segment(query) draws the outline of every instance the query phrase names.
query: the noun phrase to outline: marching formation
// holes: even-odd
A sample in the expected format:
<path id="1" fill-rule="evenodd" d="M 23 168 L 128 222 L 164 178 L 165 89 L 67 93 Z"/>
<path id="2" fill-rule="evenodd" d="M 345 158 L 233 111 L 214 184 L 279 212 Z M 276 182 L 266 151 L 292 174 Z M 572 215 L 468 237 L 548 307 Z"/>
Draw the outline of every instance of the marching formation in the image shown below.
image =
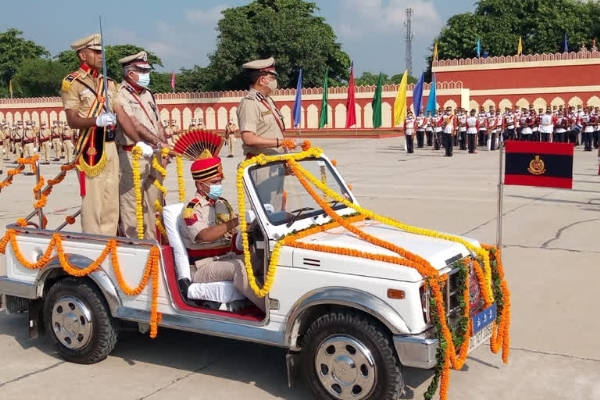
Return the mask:
<path id="1" fill-rule="evenodd" d="M 536 111 L 532 105 L 528 108 L 505 108 L 504 113 L 492 106 L 486 111 L 482 106 L 478 112 L 473 108 L 469 113 L 463 108 L 454 109 L 447 107 L 444 111 L 441 107 L 432 115 L 431 111 L 421 111 L 420 115 L 415 117 L 410 109 L 404 122 L 404 131 L 406 135 L 406 152 L 414 153 L 415 139 L 417 148 L 431 147 L 435 150 L 445 149 L 445 156 L 452 156 L 454 146 L 471 154 L 477 153 L 477 147 L 483 147 L 490 151 L 498 149 L 500 141 L 511 140 L 542 142 L 572 143 L 576 146 L 583 145 L 586 152 L 599 148 L 600 132 L 600 107 L 570 106 L 567 110 L 561 105 L 544 109 L 540 108 Z"/>

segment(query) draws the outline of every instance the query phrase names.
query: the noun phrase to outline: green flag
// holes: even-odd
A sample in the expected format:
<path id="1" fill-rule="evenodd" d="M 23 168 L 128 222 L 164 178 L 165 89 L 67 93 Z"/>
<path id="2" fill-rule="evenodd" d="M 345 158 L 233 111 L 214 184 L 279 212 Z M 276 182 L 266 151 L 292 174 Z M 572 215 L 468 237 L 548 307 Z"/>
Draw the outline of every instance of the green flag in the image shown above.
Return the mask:
<path id="1" fill-rule="evenodd" d="M 373 128 L 378 129 L 382 124 L 382 73 L 380 73 L 378 79 L 377 86 L 374 95 L 372 103 L 372 116 Z"/>
<path id="2" fill-rule="evenodd" d="M 320 115 L 319 130 L 328 124 L 328 68 L 326 68 L 325 76 L 323 86 L 323 94 Z"/>

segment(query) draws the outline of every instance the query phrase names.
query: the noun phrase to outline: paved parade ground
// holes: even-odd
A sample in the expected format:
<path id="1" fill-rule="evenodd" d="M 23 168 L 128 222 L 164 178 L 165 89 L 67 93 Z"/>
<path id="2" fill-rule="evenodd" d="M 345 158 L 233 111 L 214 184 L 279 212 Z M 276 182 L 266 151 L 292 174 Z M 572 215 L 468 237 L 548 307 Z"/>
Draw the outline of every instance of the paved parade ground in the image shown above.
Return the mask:
<path id="1" fill-rule="evenodd" d="M 585 153 L 578 147 L 575 154 L 573 190 L 509 186 L 505 187 L 503 260 L 512 297 L 511 355 L 508 366 L 485 345 L 473 352 L 462 371 L 451 371 L 450 398 L 463 400 L 534 399 L 600 400 L 600 347 L 597 340 L 600 324 L 593 301 L 599 282 L 600 183 L 596 153 Z M 123 333 L 114 352 L 107 360 L 92 366 L 69 364 L 56 357 L 47 337 L 28 341 L 26 316 L 1 314 L 0 319 L 0 399 L 113 399 L 184 400 L 253 399 L 311 399 L 300 376 L 292 388 L 287 387 L 285 353 L 282 349 L 161 329 L 156 340 L 132 331 Z M 338 162 L 338 168 L 352 186 L 362 205 L 410 224 L 473 237 L 485 243 L 495 244 L 498 170 L 498 152 L 481 151 L 473 156 L 455 149 L 453 158 L 442 157 L 443 151 L 416 149 L 414 154 L 405 154 L 402 138 L 386 139 L 312 139 L 313 145 L 322 147 L 327 155 Z M 33 177 L 19 175 L 13 185 L 0 192 L 0 227 L 13 222 L 31 212 Z M 54 189 L 45 208 L 52 228 L 79 207 L 78 185 L 74 174 L 70 173 L 66 180 Z M 405 399 L 421 399 L 432 373 L 408 368 Z M 234 193 L 235 167 L 242 160 L 239 140 L 236 158 L 222 158 L 226 175 L 224 196 L 237 204 Z M 169 202 L 178 200 L 174 163 L 169 166 Z M 59 171 L 58 164 L 41 167 L 42 174 L 50 179 Z M 192 195 L 193 182 L 187 177 L 188 198 Z M 5 271 L 0 261 L 0 274 Z"/>

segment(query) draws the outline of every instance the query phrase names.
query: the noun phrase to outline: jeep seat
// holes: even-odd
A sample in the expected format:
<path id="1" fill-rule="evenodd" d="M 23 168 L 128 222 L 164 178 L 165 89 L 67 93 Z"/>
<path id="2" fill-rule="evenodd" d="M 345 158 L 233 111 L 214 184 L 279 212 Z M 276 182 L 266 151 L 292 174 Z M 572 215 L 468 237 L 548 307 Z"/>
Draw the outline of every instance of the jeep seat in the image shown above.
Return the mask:
<path id="1" fill-rule="evenodd" d="M 188 253 L 183 243 L 179 229 L 178 221 L 184 208 L 184 203 L 169 204 L 163 208 L 163 217 L 169 243 L 173 250 L 177 279 L 183 292 L 182 294 L 186 299 L 193 300 L 209 301 L 219 303 L 223 305 L 239 300 L 245 300 L 245 296 L 236 289 L 232 281 L 228 281 L 207 283 L 191 283 L 191 273 Z M 187 284 L 181 284 L 181 282 L 187 282 Z"/>

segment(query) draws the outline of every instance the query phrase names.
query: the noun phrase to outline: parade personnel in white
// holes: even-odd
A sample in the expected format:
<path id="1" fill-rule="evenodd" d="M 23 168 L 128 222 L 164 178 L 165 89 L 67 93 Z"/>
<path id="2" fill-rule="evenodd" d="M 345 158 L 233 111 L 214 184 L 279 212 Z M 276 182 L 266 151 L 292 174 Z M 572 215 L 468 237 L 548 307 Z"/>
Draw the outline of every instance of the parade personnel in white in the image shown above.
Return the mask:
<path id="1" fill-rule="evenodd" d="M 404 122 L 405 144 L 405 149 L 409 154 L 414 153 L 414 137 L 416 125 L 416 121 L 413 114 L 409 109 L 407 117 Z"/>
<path id="2" fill-rule="evenodd" d="M 470 116 L 466 118 L 466 126 L 467 130 L 466 130 L 468 149 L 468 153 L 472 154 L 477 153 L 475 149 L 476 149 L 476 142 L 477 134 L 479 130 L 479 123 L 478 118 L 476 115 L 476 110 L 472 109 L 470 112 Z"/>

